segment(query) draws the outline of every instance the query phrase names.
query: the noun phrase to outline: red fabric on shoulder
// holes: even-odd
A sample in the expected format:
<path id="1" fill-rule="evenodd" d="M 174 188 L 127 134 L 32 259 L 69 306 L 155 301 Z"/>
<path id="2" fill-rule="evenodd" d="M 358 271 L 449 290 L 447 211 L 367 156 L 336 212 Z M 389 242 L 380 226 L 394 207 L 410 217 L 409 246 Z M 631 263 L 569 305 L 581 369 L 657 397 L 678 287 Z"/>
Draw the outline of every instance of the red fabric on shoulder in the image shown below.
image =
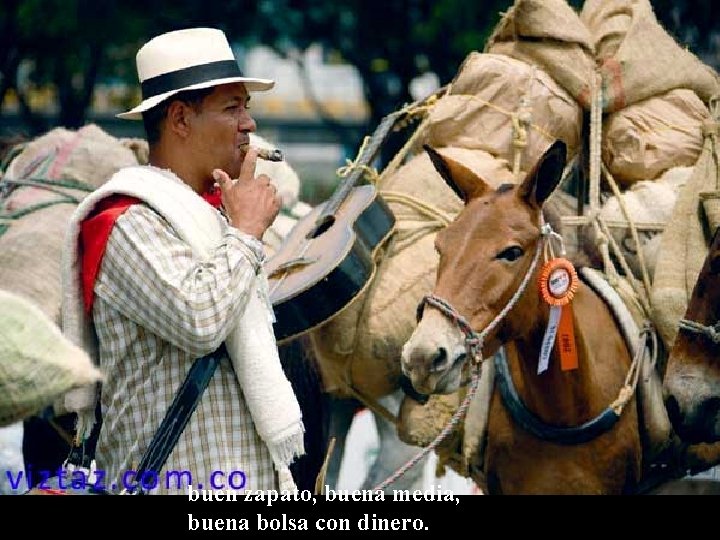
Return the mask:
<path id="1" fill-rule="evenodd" d="M 222 204 L 221 193 L 219 189 L 215 188 L 201 196 L 210 204 L 216 208 L 220 208 Z"/>
<path id="2" fill-rule="evenodd" d="M 82 257 L 81 274 L 84 306 L 87 314 L 91 312 L 94 299 L 94 286 L 101 264 L 108 239 L 116 220 L 133 204 L 142 203 L 140 199 L 129 196 L 117 194 L 108 197 L 102 200 L 88 217 L 81 223 L 81 248 Z M 217 208 L 221 205 L 221 195 L 219 190 L 215 190 L 202 196 L 208 203 Z"/>
<path id="3" fill-rule="evenodd" d="M 104 254 L 108 238 L 117 219 L 122 214 L 133 204 L 140 203 L 140 199 L 123 195 L 112 195 L 102 200 L 88 217 L 81 223 L 81 251 L 82 255 L 81 276 L 83 292 L 83 300 L 86 313 L 91 313 L 94 298 L 94 285 Z"/>

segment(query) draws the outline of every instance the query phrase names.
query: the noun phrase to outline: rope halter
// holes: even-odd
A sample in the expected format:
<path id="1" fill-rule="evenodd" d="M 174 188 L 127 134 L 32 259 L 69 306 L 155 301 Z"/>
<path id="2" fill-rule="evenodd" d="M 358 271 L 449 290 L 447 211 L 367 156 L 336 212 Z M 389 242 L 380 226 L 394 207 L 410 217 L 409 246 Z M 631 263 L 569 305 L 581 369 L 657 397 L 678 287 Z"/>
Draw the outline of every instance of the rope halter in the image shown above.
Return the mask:
<path id="1" fill-rule="evenodd" d="M 720 320 L 713 326 L 700 324 L 698 322 L 686 319 L 681 319 L 679 322 L 679 328 L 694 334 L 699 334 L 706 337 L 715 344 L 720 344 Z"/>

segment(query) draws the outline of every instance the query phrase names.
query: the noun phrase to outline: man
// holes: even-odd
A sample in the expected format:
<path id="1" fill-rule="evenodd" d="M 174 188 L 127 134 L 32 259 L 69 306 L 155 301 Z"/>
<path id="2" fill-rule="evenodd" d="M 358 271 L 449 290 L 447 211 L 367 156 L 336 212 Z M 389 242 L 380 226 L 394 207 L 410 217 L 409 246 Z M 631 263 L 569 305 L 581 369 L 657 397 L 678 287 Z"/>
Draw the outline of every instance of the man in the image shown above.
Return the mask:
<path id="1" fill-rule="evenodd" d="M 227 351 L 162 471 L 155 471 L 149 486 L 155 494 L 195 488 L 273 489 L 294 487 L 288 468 L 291 461 L 304 452 L 301 413 L 291 387 L 280 367 L 263 265 L 262 235 L 278 214 L 281 202 L 267 175 L 255 176 L 256 150 L 249 148 L 249 134 L 257 128 L 248 112 L 249 92 L 269 90 L 275 82 L 242 75 L 225 35 L 219 30 L 199 28 L 166 33 L 151 40 L 138 51 L 136 61 L 144 99 L 140 105 L 118 117 L 144 121 L 150 149 L 150 165 L 123 169 L 79 205 L 67 233 L 67 247 L 63 265 L 63 331 L 96 355 L 105 377 L 101 391 L 102 426 L 96 449 L 97 468 L 105 475 L 108 489 L 119 491 L 140 480 L 132 476 L 194 360 L 226 345 Z M 79 411 L 78 435 L 87 438 L 93 421 L 93 393 L 67 395 L 66 407 Z M 223 207 L 216 209 L 207 195 L 217 182 Z"/>

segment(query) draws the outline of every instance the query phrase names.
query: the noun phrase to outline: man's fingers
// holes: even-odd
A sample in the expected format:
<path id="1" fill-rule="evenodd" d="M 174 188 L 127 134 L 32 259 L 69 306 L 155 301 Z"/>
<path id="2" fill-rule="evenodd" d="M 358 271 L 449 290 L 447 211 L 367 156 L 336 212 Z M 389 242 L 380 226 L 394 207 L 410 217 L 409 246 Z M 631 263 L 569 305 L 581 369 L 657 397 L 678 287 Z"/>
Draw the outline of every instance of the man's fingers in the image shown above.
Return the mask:
<path id="1" fill-rule="evenodd" d="M 241 181 L 252 181 L 255 177 L 256 161 L 257 163 L 258 153 L 257 149 L 250 147 L 247 151 L 245 155 L 244 161 L 243 161 L 238 179 Z"/>
<path id="2" fill-rule="evenodd" d="M 213 169 L 213 177 L 220 187 L 221 189 L 225 189 L 225 187 L 231 180 L 229 176 L 226 172 L 221 169 Z"/>

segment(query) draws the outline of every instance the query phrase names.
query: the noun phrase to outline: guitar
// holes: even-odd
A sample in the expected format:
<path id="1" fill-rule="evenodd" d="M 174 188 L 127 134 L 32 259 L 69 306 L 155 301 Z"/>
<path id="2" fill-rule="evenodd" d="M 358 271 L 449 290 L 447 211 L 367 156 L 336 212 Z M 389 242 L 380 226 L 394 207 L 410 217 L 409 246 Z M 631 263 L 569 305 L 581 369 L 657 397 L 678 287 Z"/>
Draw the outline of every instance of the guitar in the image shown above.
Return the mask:
<path id="1" fill-rule="evenodd" d="M 393 127 L 407 115 L 407 107 L 386 115 L 363 148 L 352 171 L 338 186 L 329 199 L 300 220 L 290 232 L 274 256 L 264 264 L 268 275 L 270 298 L 274 308 L 276 319 L 274 330 L 278 343 L 294 338 L 319 326 L 335 316 L 365 289 L 375 274 L 375 253 L 394 230 L 395 218 L 391 210 L 372 185 L 355 186 L 364 173 L 362 168 L 372 161 Z"/>

